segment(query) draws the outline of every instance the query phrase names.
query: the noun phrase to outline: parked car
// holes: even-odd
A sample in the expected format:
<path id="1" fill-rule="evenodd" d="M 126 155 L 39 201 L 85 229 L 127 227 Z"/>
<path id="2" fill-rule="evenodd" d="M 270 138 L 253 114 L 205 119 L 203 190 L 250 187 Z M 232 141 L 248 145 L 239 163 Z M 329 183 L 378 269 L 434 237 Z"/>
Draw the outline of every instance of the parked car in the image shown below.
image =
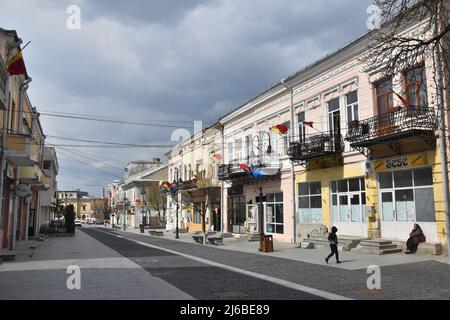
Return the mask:
<path id="1" fill-rule="evenodd" d="M 97 225 L 103 225 L 104 223 L 104 221 L 102 220 L 96 220 L 95 223 Z"/>
<path id="2" fill-rule="evenodd" d="M 79 219 L 75 219 L 75 227 L 82 227 L 81 221 Z"/>

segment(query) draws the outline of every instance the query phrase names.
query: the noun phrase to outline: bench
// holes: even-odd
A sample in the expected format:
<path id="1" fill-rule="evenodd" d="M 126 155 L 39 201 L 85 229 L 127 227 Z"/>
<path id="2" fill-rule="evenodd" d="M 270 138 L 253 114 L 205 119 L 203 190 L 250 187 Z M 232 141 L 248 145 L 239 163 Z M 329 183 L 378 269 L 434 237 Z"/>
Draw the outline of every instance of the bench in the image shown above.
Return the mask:
<path id="1" fill-rule="evenodd" d="M 219 236 L 211 236 L 207 237 L 207 239 L 210 244 L 219 245 L 223 245 L 223 238 Z"/>
<path id="2" fill-rule="evenodd" d="M 163 231 L 149 230 L 149 234 L 155 236 L 164 236 L 164 232 Z"/>

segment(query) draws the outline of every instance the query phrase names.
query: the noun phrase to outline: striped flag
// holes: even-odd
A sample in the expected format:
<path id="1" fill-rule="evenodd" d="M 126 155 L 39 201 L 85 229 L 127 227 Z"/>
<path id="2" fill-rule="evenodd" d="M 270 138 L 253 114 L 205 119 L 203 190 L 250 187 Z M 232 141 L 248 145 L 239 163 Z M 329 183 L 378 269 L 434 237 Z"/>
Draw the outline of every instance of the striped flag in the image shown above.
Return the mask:
<path id="1" fill-rule="evenodd" d="M 14 56 L 11 60 L 6 63 L 6 68 L 11 76 L 24 74 L 26 73 L 26 69 L 25 64 L 23 58 L 22 52 L 20 49 Z"/>

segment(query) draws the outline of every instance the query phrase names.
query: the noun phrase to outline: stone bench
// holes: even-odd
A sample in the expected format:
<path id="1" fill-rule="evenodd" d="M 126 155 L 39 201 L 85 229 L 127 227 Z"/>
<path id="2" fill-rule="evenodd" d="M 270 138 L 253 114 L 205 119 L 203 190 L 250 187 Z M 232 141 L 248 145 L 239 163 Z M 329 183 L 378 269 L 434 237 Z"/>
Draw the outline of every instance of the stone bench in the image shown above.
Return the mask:
<path id="1" fill-rule="evenodd" d="M 149 234 L 155 236 L 164 236 L 164 232 L 159 230 L 149 230 Z"/>
<path id="2" fill-rule="evenodd" d="M 210 244 L 219 245 L 223 245 L 223 238 L 219 236 L 211 236 L 207 237 L 207 239 Z"/>

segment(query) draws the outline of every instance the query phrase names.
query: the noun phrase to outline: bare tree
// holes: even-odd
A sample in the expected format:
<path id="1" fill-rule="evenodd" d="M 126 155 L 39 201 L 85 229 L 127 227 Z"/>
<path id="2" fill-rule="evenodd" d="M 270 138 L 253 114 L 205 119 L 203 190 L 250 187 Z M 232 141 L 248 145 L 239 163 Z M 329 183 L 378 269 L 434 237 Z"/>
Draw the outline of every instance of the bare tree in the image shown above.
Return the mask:
<path id="1" fill-rule="evenodd" d="M 380 7 L 382 28 L 371 33 L 371 44 L 367 53 L 362 58 L 366 72 L 382 70 L 383 74 L 386 78 L 391 78 L 426 61 L 433 61 L 432 67 L 439 67 L 447 77 L 449 73 L 450 41 L 449 5 L 447 0 L 374 0 L 374 4 Z M 440 54 L 440 60 L 438 63 L 432 58 L 437 49 Z M 436 89 L 440 87 L 435 80 Z"/>
<path id="2" fill-rule="evenodd" d="M 151 187 L 148 192 L 147 195 L 147 202 L 149 206 L 157 211 L 159 220 L 160 222 L 165 219 L 167 207 L 167 198 L 165 194 L 161 192 L 159 188 L 157 187 Z"/>

